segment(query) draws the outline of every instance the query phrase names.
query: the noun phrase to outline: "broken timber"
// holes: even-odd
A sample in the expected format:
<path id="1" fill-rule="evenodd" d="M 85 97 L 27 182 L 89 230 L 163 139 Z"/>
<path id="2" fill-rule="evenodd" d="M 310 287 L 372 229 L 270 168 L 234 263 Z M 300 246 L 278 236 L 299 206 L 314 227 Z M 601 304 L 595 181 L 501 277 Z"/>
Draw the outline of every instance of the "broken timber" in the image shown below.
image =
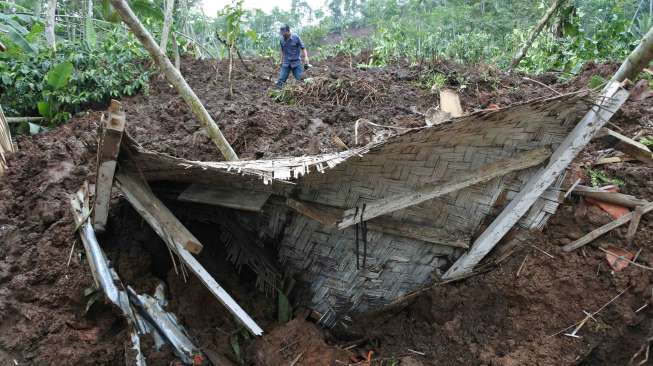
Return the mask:
<path id="1" fill-rule="evenodd" d="M 578 195 L 588 197 L 605 202 L 611 203 L 630 208 L 634 208 L 649 203 L 645 200 L 639 199 L 633 196 L 616 192 L 611 192 L 596 188 L 581 185 L 577 185 L 573 190 L 572 193 Z"/>
<path id="2" fill-rule="evenodd" d="M 653 165 L 653 154 L 647 146 L 641 143 L 610 129 L 604 128 L 599 131 L 600 137 L 609 137 L 617 140 L 618 142 L 616 148 L 624 152 L 630 156 L 648 165 Z"/>
<path id="3" fill-rule="evenodd" d="M 396 195 L 366 203 L 364 208 L 356 207 L 345 211 L 341 220 L 337 223 L 337 227 L 342 229 L 360 222 L 364 221 L 421 203 L 428 200 L 480 183 L 485 182 L 497 177 L 505 175 L 511 172 L 524 169 L 538 165 L 545 161 L 551 154 L 549 148 L 538 148 L 524 153 L 518 156 L 501 159 L 490 163 L 477 170 L 466 173 L 445 182 L 425 185 L 412 193 Z"/>
<path id="4" fill-rule="evenodd" d="M 474 266 L 482 260 L 529 209 L 546 189 L 563 173 L 576 156 L 617 111 L 629 96 L 629 92 L 623 89 L 619 81 L 610 81 L 595 104 L 564 140 L 554 153 L 546 167 L 530 178 L 526 184 L 497 217 L 475 241 L 469 251 L 461 256 L 443 276 L 443 280 L 450 280 L 463 276 L 473 270 Z"/>
<path id="5" fill-rule="evenodd" d="M 131 173 L 120 170 L 116 176 L 117 184 L 127 199 L 169 247 L 180 259 L 198 278 L 217 299 L 254 335 L 262 335 L 263 331 L 258 325 L 214 279 L 189 251 L 187 245 L 193 242 L 192 248 L 201 249 L 201 243 L 189 232 L 151 191 L 147 186 Z"/>
<path id="6" fill-rule="evenodd" d="M 569 252 L 575 250 L 591 242 L 597 238 L 614 229 L 627 223 L 632 219 L 647 213 L 653 209 L 653 203 L 649 203 L 641 207 L 640 210 L 626 214 L 611 222 L 594 230 L 583 237 L 562 247 L 562 251 Z"/>
<path id="7" fill-rule="evenodd" d="M 10 131 L 9 126 L 3 112 L 3 111 L 0 105 L 0 176 L 2 176 L 4 171 L 6 168 L 6 155 L 15 151 L 15 146 L 12 140 Z"/>
<path id="8" fill-rule="evenodd" d="M 449 233 L 442 229 L 435 228 L 428 225 L 420 225 L 404 221 L 399 221 L 387 216 L 373 218 L 366 223 L 368 229 L 393 235 L 451 247 L 468 248 L 468 238 L 457 237 Z M 297 212 L 326 226 L 332 227 L 336 227 L 338 219 L 342 217 L 343 210 L 335 207 L 288 198 L 287 201 L 288 206 Z"/>
<path id="9" fill-rule="evenodd" d="M 104 232 L 107 224 L 111 192 L 116 165 L 116 161 L 120 150 L 120 146 L 125 126 L 125 114 L 121 108 L 121 103 L 112 99 L 108 117 L 102 120 L 102 131 L 98 145 L 96 181 L 93 210 L 93 227 L 98 232 Z"/>
<path id="10" fill-rule="evenodd" d="M 230 208 L 247 211 L 260 212 L 263 206 L 271 195 L 269 192 L 261 192 L 242 190 L 227 188 L 219 188 L 214 186 L 199 184 L 192 184 L 180 194 L 177 199 L 180 201 L 206 204 Z"/>
<path id="11" fill-rule="evenodd" d="M 130 329 L 130 336 L 132 343 L 132 348 L 135 352 L 133 363 L 138 366 L 145 366 L 145 361 L 140 348 L 140 339 L 137 331 L 138 325 L 137 318 L 129 304 L 129 299 L 126 292 L 119 289 L 114 282 L 114 278 L 119 278 L 114 270 L 109 267 L 107 259 L 98 242 L 94 231 L 89 219 L 90 213 L 87 190 L 87 184 L 85 184 L 80 191 L 72 195 L 70 201 L 75 222 L 80 234 L 88 261 L 96 286 L 102 289 L 106 297 L 121 310 L 126 319 Z"/>

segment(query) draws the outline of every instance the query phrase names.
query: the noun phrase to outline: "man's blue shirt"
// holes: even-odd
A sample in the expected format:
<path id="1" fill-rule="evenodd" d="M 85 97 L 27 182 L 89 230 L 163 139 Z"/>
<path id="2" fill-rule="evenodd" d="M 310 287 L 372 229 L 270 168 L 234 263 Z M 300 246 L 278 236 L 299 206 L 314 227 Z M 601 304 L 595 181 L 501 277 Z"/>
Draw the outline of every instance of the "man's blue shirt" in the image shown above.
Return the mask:
<path id="1" fill-rule="evenodd" d="M 294 67 L 301 64 L 300 53 L 305 47 L 299 36 L 293 34 L 286 40 L 283 36 L 280 41 L 280 45 L 283 53 L 283 58 L 282 67 L 289 67 L 287 66 Z"/>

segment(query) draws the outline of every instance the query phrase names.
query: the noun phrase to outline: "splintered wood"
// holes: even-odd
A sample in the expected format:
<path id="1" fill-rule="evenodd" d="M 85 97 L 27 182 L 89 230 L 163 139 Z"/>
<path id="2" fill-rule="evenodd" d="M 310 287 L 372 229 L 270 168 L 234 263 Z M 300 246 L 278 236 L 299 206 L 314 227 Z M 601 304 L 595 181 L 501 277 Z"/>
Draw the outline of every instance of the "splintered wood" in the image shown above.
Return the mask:
<path id="1" fill-rule="evenodd" d="M 609 223 L 596 229 L 585 236 L 577 240 L 562 247 L 562 251 L 569 252 L 575 250 L 591 242 L 597 238 L 616 228 L 625 224 L 635 218 L 639 219 L 643 214 L 647 213 L 653 209 L 653 203 L 648 203 L 635 212 L 628 213 Z"/>
<path id="2" fill-rule="evenodd" d="M 101 121 L 102 131 L 98 145 L 96 181 L 93 211 L 93 227 L 98 232 L 104 232 L 107 223 L 112 185 L 122 138 L 126 123 L 125 114 L 122 110 L 121 103 L 112 99 L 108 116 Z"/>
<path id="3" fill-rule="evenodd" d="M 149 188 L 132 173 L 123 171 L 119 171 L 116 178 L 119 187 L 136 210 L 179 258 L 198 278 L 217 299 L 254 335 L 262 335 L 263 331 L 256 323 L 239 305 L 215 280 L 190 252 L 198 253 L 202 247 L 200 243 L 178 220 L 152 192 Z"/>
<path id="4" fill-rule="evenodd" d="M 15 147 L 12 140 L 10 130 L 1 106 L 0 107 L 0 176 L 4 175 L 4 171 L 7 167 L 6 156 L 10 153 L 15 152 Z"/>

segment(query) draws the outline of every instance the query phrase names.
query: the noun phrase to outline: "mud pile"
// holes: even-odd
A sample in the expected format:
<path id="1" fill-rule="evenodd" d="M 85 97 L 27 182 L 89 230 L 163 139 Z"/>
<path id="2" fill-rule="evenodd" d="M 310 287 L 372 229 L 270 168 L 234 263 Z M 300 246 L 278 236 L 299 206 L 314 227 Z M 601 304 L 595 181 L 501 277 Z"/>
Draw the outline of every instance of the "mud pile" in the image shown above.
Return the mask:
<path id="1" fill-rule="evenodd" d="M 366 359 L 411 365 L 472 364 L 505 365 L 528 364 L 626 364 L 653 329 L 651 307 L 635 312 L 651 298 L 651 272 L 634 266 L 612 274 L 603 253 L 590 246 L 564 255 L 558 248 L 610 219 L 605 213 L 574 198 L 569 199 L 541 233 L 533 234 L 532 246 L 519 247 L 499 268 L 482 276 L 434 288 L 413 301 L 389 311 L 355 319 L 347 335 L 318 329 L 299 308 L 295 314 L 298 318 L 284 325 L 278 324 L 275 303 L 255 288 L 253 275 L 244 270 L 239 273 L 222 256 L 221 246 L 207 246 L 199 260 L 251 315 L 265 328 L 267 335 L 254 342 L 243 335 L 229 315 L 192 275 L 186 281 L 174 271 L 164 245 L 134 211 L 117 197 L 113 206 L 109 231 L 100 240 L 123 280 L 140 291 L 149 292 L 160 279 L 167 283 L 171 308 L 211 359 L 237 363 L 239 357 L 252 364 L 280 364 L 315 365 Z M 69 210 L 68 195 L 77 190 L 85 179 L 94 180 L 96 140 L 100 112 L 92 112 L 48 133 L 18 139 L 19 151 L 9 160 L 10 169 L 0 181 L 0 363 L 67 365 L 124 364 L 126 325 L 111 307 L 84 294 L 94 285 Z M 470 111 L 494 105 L 503 106 L 541 96 L 552 96 L 556 92 L 521 77 L 505 75 L 489 67 L 466 68 L 446 62 L 418 66 L 398 65 L 390 68 L 363 70 L 349 67 L 349 60 L 338 59 L 316 64 L 307 75 L 320 81 L 361 80 L 357 83 L 344 83 L 337 93 L 349 93 L 347 99 L 331 99 L 327 87 L 289 102 L 277 102 L 269 95 L 276 70 L 268 61 L 257 61 L 251 74 L 238 66 L 234 76 L 234 98 L 229 97 L 225 63 L 185 60 L 181 71 L 242 159 L 264 158 L 335 151 L 334 135 L 352 147 L 355 121 L 361 117 L 382 125 L 412 127 L 424 125 L 422 113 L 439 102 L 437 95 L 421 85 L 424 75 L 437 71 L 445 75 L 447 85 L 460 91 L 464 110 Z M 127 117 L 128 132 L 147 148 L 192 160 L 218 160 L 222 159 L 179 96 L 164 80 L 153 79 L 148 93 L 122 100 Z M 635 161 L 601 167 L 607 175 L 623 178 L 622 192 L 649 200 L 653 199 L 653 169 Z M 650 115 L 653 98 L 637 102 L 629 101 L 612 121 L 628 136 L 653 127 Z M 610 76 L 615 67 L 590 65 L 577 80 L 556 84 L 549 75 L 537 79 L 562 93 L 586 87 L 590 75 Z M 581 330 L 582 339 L 553 334 L 583 319 L 584 311 L 595 311 L 627 287 L 627 291 Z M 653 264 L 652 222 L 644 218 L 634 241 L 643 249 L 637 262 Z M 202 242 L 210 241 L 211 229 L 200 222 L 185 222 Z M 577 160 L 577 165 L 592 160 L 607 147 L 596 141 Z M 623 246 L 624 228 L 613 231 L 596 242 Z M 149 363 L 167 365 L 174 357 L 166 350 L 150 354 Z M 241 356 L 234 351 L 234 338 Z"/>

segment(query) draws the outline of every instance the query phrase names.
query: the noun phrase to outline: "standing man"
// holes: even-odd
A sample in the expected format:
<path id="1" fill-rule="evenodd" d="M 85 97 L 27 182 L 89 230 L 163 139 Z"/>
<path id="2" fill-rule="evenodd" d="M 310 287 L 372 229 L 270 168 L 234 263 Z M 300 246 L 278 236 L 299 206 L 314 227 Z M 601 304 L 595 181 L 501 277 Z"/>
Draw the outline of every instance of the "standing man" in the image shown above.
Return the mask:
<path id="1" fill-rule="evenodd" d="M 300 53 L 302 49 L 303 51 L 305 67 L 309 68 L 309 60 L 307 51 L 299 36 L 292 34 L 288 25 L 284 25 L 280 29 L 281 38 L 280 42 L 281 50 L 281 69 L 279 78 L 276 84 L 277 88 L 282 88 L 291 72 L 292 72 L 296 80 L 301 80 L 304 68 L 301 62 Z"/>

